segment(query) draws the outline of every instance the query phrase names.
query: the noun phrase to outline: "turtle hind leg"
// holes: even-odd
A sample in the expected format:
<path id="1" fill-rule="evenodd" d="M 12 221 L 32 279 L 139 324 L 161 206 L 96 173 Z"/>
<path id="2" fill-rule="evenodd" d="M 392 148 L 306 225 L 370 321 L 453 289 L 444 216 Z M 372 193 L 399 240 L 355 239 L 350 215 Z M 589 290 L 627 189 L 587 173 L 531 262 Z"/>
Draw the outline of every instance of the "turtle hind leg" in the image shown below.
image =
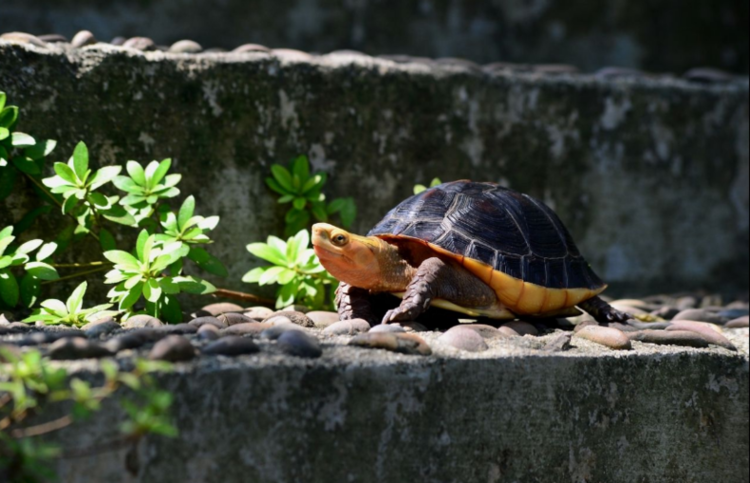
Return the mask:
<path id="1" fill-rule="evenodd" d="M 597 322 L 606 324 L 613 323 L 624 323 L 633 318 L 632 315 L 617 310 L 602 299 L 600 297 L 596 296 L 579 304 L 578 307 L 593 316 Z"/>

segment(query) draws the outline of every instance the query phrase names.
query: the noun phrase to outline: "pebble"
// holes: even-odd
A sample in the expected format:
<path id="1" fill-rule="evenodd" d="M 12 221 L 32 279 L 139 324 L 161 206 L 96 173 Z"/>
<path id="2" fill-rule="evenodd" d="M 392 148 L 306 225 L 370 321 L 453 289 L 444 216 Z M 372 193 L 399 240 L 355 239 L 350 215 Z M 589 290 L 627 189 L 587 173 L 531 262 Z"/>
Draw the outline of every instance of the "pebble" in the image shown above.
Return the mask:
<path id="1" fill-rule="evenodd" d="M 164 325 L 161 321 L 151 316 L 147 315 L 136 315 L 123 322 L 122 328 L 126 329 L 141 328 L 149 328 L 160 327 Z"/>
<path id="2" fill-rule="evenodd" d="M 670 306 L 664 306 L 660 308 L 651 312 L 651 315 L 667 320 L 671 320 L 682 311 L 676 307 Z"/>
<path id="3" fill-rule="evenodd" d="M 287 332 L 291 330 L 304 331 L 304 329 L 296 324 L 288 323 L 280 323 L 266 329 L 260 334 L 260 338 L 264 340 L 276 340 L 282 335 Z"/>
<path id="4" fill-rule="evenodd" d="M 192 359 L 196 356 L 196 352 L 189 340 L 182 336 L 178 335 L 169 335 L 155 344 L 149 355 L 149 359 L 154 360 L 162 360 L 172 362 L 187 361 Z"/>
<path id="5" fill-rule="evenodd" d="M 222 314 L 217 317 L 220 323 L 224 324 L 225 326 L 230 327 L 236 325 L 254 322 L 255 320 L 240 313 L 229 312 Z"/>
<path id="6" fill-rule="evenodd" d="M 110 317 L 105 317 L 105 318 L 89 323 L 83 326 L 82 329 L 88 338 L 96 338 L 103 335 L 107 335 L 122 328 L 120 324 Z"/>
<path id="7" fill-rule="evenodd" d="M 301 331 L 295 330 L 290 330 L 281 335 L 278 340 L 278 346 L 285 353 L 299 357 L 308 358 L 319 358 L 322 354 L 322 349 L 319 341 L 315 338 Z"/>
<path id="8" fill-rule="evenodd" d="M 97 43 L 97 40 L 93 34 L 93 33 L 87 30 L 82 30 L 75 35 L 71 41 L 71 46 L 75 48 L 79 48 Z"/>
<path id="9" fill-rule="evenodd" d="M 110 44 L 114 46 L 122 46 L 127 40 L 128 39 L 122 36 L 117 36 L 110 41 Z"/>
<path id="10" fill-rule="evenodd" d="M 365 348 L 376 349 L 382 349 L 398 353 L 409 355 L 422 355 L 427 356 L 432 354 L 432 350 L 426 342 L 415 334 L 383 333 L 368 333 L 354 337 L 349 343 L 349 345 Z"/>
<path id="11" fill-rule="evenodd" d="M 645 330 L 627 334 L 631 340 L 662 345 L 671 345 L 692 347 L 699 348 L 705 348 L 709 347 L 709 343 L 702 335 L 692 331 L 672 331 L 650 330 Z"/>
<path id="12" fill-rule="evenodd" d="M 13 322 L 4 327 L 14 332 L 21 332 L 19 333 L 28 332 L 34 330 L 34 328 L 32 325 L 21 322 Z"/>
<path id="13" fill-rule="evenodd" d="M 264 320 L 263 322 L 272 325 L 283 322 L 290 322 L 303 327 L 311 328 L 315 327 L 314 322 L 303 313 L 298 311 L 281 311 L 283 312 L 278 312 Z"/>
<path id="14" fill-rule="evenodd" d="M 130 48 L 142 51 L 148 51 L 155 50 L 156 45 L 153 40 L 147 37 L 132 37 L 124 42 L 123 47 Z"/>
<path id="15" fill-rule="evenodd" d="M 699 302 L 697 298 L 692 296 L 686 296 L 678 299 L 675 305 L 678 309 L 683 310 L 691 309 L 693 308 L 697 308 Z"/>
<path id="16" fill-rule="evenodd" d="M 107 357 L 114 354 L 104 345 L 79 337 L 73 338 L 64 338 L 57 341 L 50 346 L 49 351 L 49 357 L 54 360 L 74 360 Z"/>
<path id="17" fill-rule="evenodd" d="M 610 305 L 617 307 L 617 306 L 621 306 L 629 308 L 633 308 L 638 309 L 645 312 L 649 312 L 657 309 L 658 307 L 652 304 L 646 303 L 645 301 L 638 299 L 620 299 L 613 301 Z"/>
<path id="18" fill-rule="evenodd" d="M 244 323 L 231 326 L 221 331 L 222 335 L 256 335 L 261 333 L 272 326 L 264 323 L 254 322 L 250 322 L 248 323 Z"/>
<path id="19" fill-rule="evenodd" d="M 270 317 L 275 313 L 273 310 L 266 307 L 253 307 L 246 309 L 244 315 L 248 317 L 258 321 L 262 321 Z"/>
<path id="20" fill-rule="evenodd" d="M 197 333 L 199 327 L 185 323 L 181 324 L 171 325 L 165 325 L 161 327 L 157 328 L 158 331 L 169 334 L 178 334 L 182 335 L 193 334 Z"/>
<path id="21" fill-rule="evenodd" d="M 570 349 L 572 340 L 573 334 L 569 332 L 564 332 L 559 334 L 545 344 L 541 351 L 552 353 L 559 352 L 564 352 Z"/>
<path id="22" fill-rule="evenodd" d="M 180 40 L 171 45 L 168 50 L 170 52 L 177 53 L 181 53 L 192 54 L 199 53 L 204 49 L 201 45 L 194 41 L 190 40 Z"/>
<path id="23" fill-rule="evenodd" d="M 274 49 L 270 52 L 275 56 L 280 57 L 286 60 L 301 61 L 306 61 L 312 59 L 313 57 L 311 54 L 297 50 L 293 49 Z"/>
<path id="24" fill-rule="evenodd" d="M 15 344 L 21 347 L 42 345 L 54 342 L 66 338 L 77 337 L 81 338 L 85 335 L 82 331 L 76 330 L 64 330 L 66 331 L 52 332 L 35 332 L 27 335 L 23 338 L 15 342 Z"/>
<path id="25" fill-rule="evenodd" d="M 510 321 L 512 322 L 505 323 L 499 330 L 501 333 L 512 336 L 514 335 L 525 336 L 525 335 L 538 336 L 539 333 L 535 326 L 527 322 L 519 321 Z M 510 329 L 513 333 L 509 332 Z"/>
<path id="26" fill-rule="evenodd" d="M 474 71 L 481 71 L 482 69 L 478 64 L 472 61 L 466 59 L 458 58 L 439 58 L 434 61 L 437 65 L 442 65 L 454 67 L 458 67 L 469 70 Z"/>
<path id="27" fill-rule="evenodd" d="M 427 327 L 420 323 L 416 322 L 400 322 L 396 325 L 400 325 L 403 328 L 408 332 L 428 332 L 429 330 Z"/>
<path id="28" fill-rule="evenodd" d="M 704 83 L 726 83 L 734 81 L 735 77 L 730 73 L 719 69 L 707 67 L 701 67 L 699 68 L 695 68 L 690 70 L 684 74 L 684 78 L 690 81 Z"/>
<path id="29" fill-rule="evenodd" d="M 605 327 L 594 325 L 589 325 L 578 331 L 575 336 L 603 345 L 616 350 L 628 350 L 632 349 L 632 345 L 628 336 L 623 332 L 615 328 Z"/>
<path id="30" fill-rule="evenodd" d="M 745 308 L 736 308 L 732 309 L 726 309 L 719 311 L 717 315 L 723 318 L 728 321 L 734 320 L 740 318 L 745 317 L 750 315 L 750 311 Z"/>
<path id="31" fill-rule="evenodd" d="M 639 78 L 646 77 L 646 73 L 635 69 L 619 67 L 606 67 L 597 71 L 594 75 L 597 77 L 605 79 L 622 78 Z"/>
<path id="32" fill-rule="evenodd" d="M 370 324 L 363 319 L 353 319 L 351 320 L 339 321 L 329 326 L 321 332 L 326 335 L 354 335 L 360 333 L 367 333 L 371 328 Z"/>
<path id="33" fill-rule="evenodd" d="M 576 67 L 571 65 L 559 64 L 541 64 L 533 66 L 533 71 L 540 74 L 549 75 L 553 75 L 576 74 L 581 71 Z"/>
<path id="34" fill-rule="evenodd" d="M 105 345 L 108 349 L 115 353 L 123 350 L 132 349 L 136 349 L 148 343 L 158 341 L 167 335 L 158 331 L 153 329 L 139 329 L 118 336 L 107 341 Z"/>
<path id="35" fill-rule="evenodd" d="M 268 53 L 272 50 L 262 45 L 249 43 L 248 44 L 244 44 L 234 49 L 232 52 L 237 53 L 260 52 Z"/>
<path id="36" fill-rule="evenodd" d="M 679 312 L 672 320 L 673 322 L 683 320 L 705 322 L 722 325 L 728 320 L 716 314 L 704 309 L 690 309 Z"/>
<path id="37" fill-rule="evenodd" d="M 455 348 L 469 352 L 482 352 L 488 350 L 489 348 L 484 339 L 478 332 L 469 328 L 457 326 L 449 330 L 439 337 L 440 341 Z"/>
<path id="38" fill-rule="evenodd" d="M 719 346 L 732 351 L 736 351 L 737 349 L 734 344 L 718 331 L 718 327 L 716 325 L 707 323 L 690 321 L 679 321 L 673 322 L 672 326 L 666 329 L 668 331 L 692 331 L 699 334 L 711 344 Z"/>
<path id="39" fill-rule="evenodd" d="M 210 324 L 205 324 L 198 329 L 197 335 L 199 339 L 204 340 L 215 340 L 221 337 L 219 328 L 217 326 Z"/>
<path id="40" fill-rule="evenodd" d="M 632 331 L 633 330 L 664 330 L 671 326 L 671 322 L 642 322 L 636 319 L 632 319 L 627 321 L 626 326 L 630 327 Z M 615 325 L 614 323 L 609 325 Z"/>
<path id="41" fill-rule="evenodd" d="M 507 336 L 505 334 L 496 328 L 492 326 L 483 324 L 464 324 L 457 327 L 473 330 L 485 339 L 504 338 Z"/>
<path id="42" fill-rule="evenodd" d="M 313 321 L 315 327 L 324 329 L 342 320 L 338 313 L 334 312 L 324 311 L 313 311 L 306 314 L 309 319 Z"/>
<path id="43" fill-rule="evenodd" d="M 372 327 L 369 331 L 369 333 L 406 333 L 405 329 L 399 325 L 393 324 L 381 324 Z"/>
<path id="44" fill-rule="evenodd" d="M 300 312 L 298 313 L 306 314 L 310 312 L 311 310 L 307 307 L 303 305 L 293 305 L 285 308 L 280 311 L 281 312 Z"/>
<path id="45" fill-rule="evenodd" d="M 223 322 L 216 318 L 212 316 L 206 316 L 204 317 L 200 317 L 192 320 L 189 324 L 195 327 L 200 328 L 205 325 L 209 325 L 214 326 L 220 329 L 228 327 L 225 322 Z"/>
<path id="46" fill-rule="evenodd" d="M 19 32 L 11 32 L 0 35 L 0 39 L 22 43 L 30 44 L 38 47 L 46 49 L 47 48 L 47 44 L 36 36 L 27 33 Z"/>
<path id="47" fill-rule="evenodd" d="M 258 345 L 250 339 L 236 336 L 232 336 L 223 338 L 208 345 L 201 350 L 205 354 L 213 355 L 234 356 L 252 354 L 260 352 L 260 349 Z"/>
<path id="48" fill-rule="evenodd" d="M 230 303 L 215 303 L 203 307 L 201 310 L 209 315 L 216 317 L 223 314 L 230 313 L 241 313 L 246 312 L 244 308 L 238 305 Z"/>
<path id="49" fill-rule="evenodd" d="M 60 43 L 67 43 L 68 39 L 64 36 L 59 34 L 46 34 L 42 35 L 39 35 L 38 38 L 43 41 L 49 44 Z"/>
<path id="50" fill-rule="evenodd" d="M 746 316 L 732 320 L 725 325 L 726 328 L 736 329 L 741 328 L 746 328 L 750 327 L 750 317 Z"/>

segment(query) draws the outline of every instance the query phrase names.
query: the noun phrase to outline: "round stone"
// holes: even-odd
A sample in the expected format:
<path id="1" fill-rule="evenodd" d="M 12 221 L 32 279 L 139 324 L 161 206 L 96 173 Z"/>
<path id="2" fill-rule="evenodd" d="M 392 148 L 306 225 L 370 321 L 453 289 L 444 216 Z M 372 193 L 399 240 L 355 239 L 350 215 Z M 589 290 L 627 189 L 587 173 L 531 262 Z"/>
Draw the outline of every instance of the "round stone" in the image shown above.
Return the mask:
<path id="1" fill-rule="evenodd" d="M 39 35 L 38 38 L 43 41 L 49 44 L 62 43 L 67 43 L 68 39 L 64 36 L 59 34 L 46 34 L 42 35 Z"/>
<path id="2" fill-rule="evenodd" d="M 632 349 L 632 345 L 628 335 L 617 329 L 595 325 L 589 325 L 578 331 L 574 336 L 581 338 L 603 345 L 616 350 L 628 350 Z"/>
<path id="3" fill-rule="evenodd" d="M 91 322 L 83 326 L 82 329 L 88 338 L 96 338 L 103 335 L 107 335 L 122 328 L 120 324 L 115 321 L 112 317 L 107 317 Z"/>
<path id="4" fill-rule="evenodd" d="M 214 325 L 210 324 L 205 324 L 198 329 L 197 335 L 199 339 L 206 340 L 215 340 L 220 338 L 220 331 L 218 327 Z"/>
<path id="5" fill-rule="evenodd" d="M 230 303 L 215 303 L 203 307 L 201 310 L 209 315 L 216 317 L 223 314 L 230 313 L 241 313 L 246 312 L 244 308 L 236 304 Z"/>
<path id="6" fill-rule="evenodd" d="M 303 328 L 295 324 L 289 323 L 280 323 L 266 329 L 260 334 L 260 338 L 266 340 L 276 340 L 282 335 L 288 331 L 293 330 L 304 331 Z"/>
<path id="7" fill-rule="evenodd" d="M 282 351 L 288 354 L 304 358 L 319 358 L 322 354 L 322 349 L 319 341 L 315 338 L 301 331 L 293 330 L 286 332 L 279 337 L 278 344 Z"/>
<path id="8" fill-rule="evenodd" d="M 110 44 L 114 46 L 122 46 L 127 40 L 128 39 L 122 36 L 117 36 L 110 41 Z"/>
<path id="9" fill-rule="evenodd" d="M 148 51 L 155 50 L 156 45 L 152 39 L 145 37 L 132 37 L 124 42 L 123 47 L 130 48 L 142 51 Z"/>
<path id="10" fill-rule="evenodd" d="M 405 329 L 399 325 L 393 324 L 381 324 L 373 327 L 369 330 L 369 333 L 406 333 Z"/>
<path id="11" fill-rule="evenodd" d="M 290 49 L 274 49 L 270 52 L 275 56 L 281 58 L 288 61 L 307 61 L 312 59 L 314 57 L 310 54 L 298 50 Z"/>
<path id="12" fill-rule="evenodd" d="M 664 306 L 651 312 L 651 315 L 666 320 L 671 320 L 682 311 L 676 307 L 672 306 Z"/>
<path id="13" fill-rule="evenodd" d="M 164 325 L 161 321 L 151 316 L 145 315 L 137 315 L 132 317 L 127 320 L 122 324 L 122 328 L 128 329 L 139 328 L 151 328 L 160 327 Z"/>
<path id="14" fill-rule="evenodd" d="M 542 349 L 543 351 L 552 353 L 559 352 L 564 352 L 570 349 L 572 340 L 573 334 L 569 332 L 564 332 L 558 334 L 548 342 L 545 345 Z"/>
<path id="15" fill-rule="evenodd" d="M 271 327 L 271 325 L 263 323 L 253 322 L 244 323 L 231 326 L 225 329 L 220 332 L 224 335 L 256 335 L 261 333 L 265 330 Z"/>
<path id="16" fill-rule="evenodd" d="M 705 322 L 716 324 L 725 324 L 728 320 L 722 317 L 717 314 L 704 309 L 689 309 L 679 312 L 672 320 L 673 322 L 683 320 Z"/>
<path id="17" fill-rule="evenodd" d="M 196 356 L 196 352 L 189 340 L 179 335 L 170 335 L 156 343 L 149 355 L 149 359 L 154 360 L 162 360 L 172 362 L 187 361 L 192 359 Z"/>
<path id="18" fill-rule="evenodd" d="M 232 52 L 237 53 L 263 52 L 266 53 L 270 52 L 269 48 L 262 45 L 249 43 L 248 44 L 244 44 L 234 49 Z"/>
<path id="19" fill-rule="evenodd" d="M 282 312 L 298 312 L 303 314 L 307 314 L 310 310 L 307 306 L 296 304 L 298 305 L 292 305 L 285 308 L 280 311 Z"/>
<path id="20" fill-rule="evenodd" d="M 398 322 L 397 324 L 406 330 L 406 332 L 428 332 L 429 330 L 427 327 L 420 323 L 416 322 Z"/>
<path id="21" fill-rule="evenodd" d="M 181 324 L 171 325 L 165 325 L 156 329 L 162 332 L 169 334 L 178 334 L 182 335 L 193 334 L 197 333 L 198 327 L 186 323 Z"/>
<path id="22" fill-rule="evenodd" d="M 52 344 L 49 349 L 49 357 L 54 360 L 75 360 L 106 357 L 113 355 L 111 351 L 101 344 L 78 337 L 72 338 L 64 338 L 57 341 Z"/>
<path id="23" fill-rule="evenodd" d="M 315 326 L 314 322 L 303 313 L 296 311 L 281 311 L 283 312 L 278 312 L 263 321 L 264 323 L 272 325 L 277 323 L 290 322 L 303 327 L 310 328 L 316 327 Z"/>
<path id="24" fill-rule="evenodd" d="M 697 308 L 699 302 L 697 298 L 693 296 L 684 296 L 686 297 L 681 297 L 676 301 L 675 306 L 682 311 L 688 309 Z"/>
<path id="25" fill-rule="evenodd" d="M 27 33 L 19 32 L 8 32 L 0 35 L 0 39 L 13 42 L 20 43 L 28 44 L 45 49 L 47 48 L 47 44 L 36 36 Z"/>
<path id="26" fill-rule="evenodd" d="M 254 322 L 255 320 L 240 313 L 225 313 L 217 317 L 219 322 L 229 327 L 236 325 Z"/>
<path id="27" fill-rule="evenodd" d="M 733 329 L 746 328 L 750 327 L 750 317 L 746 316 L 740 318 L 734 319 L 727 323 L 725 327 L 728 328 Z"/>
<path id="28" fill-rule="evenodd" d="M 176 42 L 169 47 L 168 51 L 174 53 L 183 53 L 192 54 L 199 53 L 204 49 L 201 45 L 194 41 L 190 40 L 181 40 Z"/>
<path id="29" fill-rule="evenodd" d="M 540 74 L 547 75 L 565 75 L 576 74 L 581 71 L 576 67 L 571 65 L 561 64 L 541 64 L 533 66 L 533 71 Z"/>
<path id="30" fill-rule="evenodd" d="M 326 335 L 338 336 L 343 335 L 355 335 L 355 334 L 368 332 L 371 328 L 370 324 L 366 321 L 362 319 L 354 319 L 352 320 L 340 321 L 333 324 L 324 329 L 322 333 Z"/>
<path id="31" fill-rule="evenodd" d="M 597 71 L 594 75 L 597 77 L 605 79 L 626 78 L 641 78 L 647 75 L 643 72 L 635 69 L 618 67 L 606 67 Z"/>
<path id="32" fill-rule="evenodd" d="M 321 311 L 313 311 L 306 314 L 309 319 L 313 321 L 315 327 L 324 329 L 340 321 L 341 319 L 337 312 Z"/>
<path id="33" fill-rule="evenodd" d="M 705 348 L 709 347 L 709 343 L 702 335 L 692 331 L 645 330 L 636 332 L 629 333 L 628 336 L 631 340 L 661 345 L 672 345 L 699 348 Z"/>
<path id="34" fill-rule="evenodd" d="M 79 48 L 97 43 L 97 41 L 93 33 L 87 30 L 82 30 L 75 35 L 71 41 L 71 45 L 76 48 Z"/>
<path id="35" fill-rule="evenodd" d="M 270 317 L 275 313 L 273 310 L 266 307 L 252 307 L 247 309 L 244 313 L 244 315 L 250 318 L 260 322 Z"/>
<path id="36" fill-rule="evenodd" d="M 509 329 L 513 331 L 516 335 L 525 336 L 525 335 L 538 336 L 539 333 L 535 326 L 527 322 L 521 321 L 512 321 L 507 323 L 506 323 L 501 327 L 500 331 L 506 334 L 510 335 L 514 335 L 507 332 L 501 329 Z"/>
<path id="37" fill-rule="evenodd" d="M 492 326 L 483 324 L 463 324 L 457 327 L 465 328 L 472 330 L 476 332 L 485 339 L 503 338 L 507 336 L 501 332 L 496 328 Z"/>
<path id="38" fill-rule="evenodd" d="M 355 336 L 349 343 L 349 345 L 370 349 L 382 349 L 393 352 L 409 355 L 431 355 L 432 351 L 428 344 L 418 336 L 414 334 L 402 333 L 368 333 Z"/>
<path id="39" fill-rule="evenodd" d="M 737 349 L 733 343 L 720 333 L 716 325 L 707 323 L 692 321 L 673 321 L 672 325 L 665 330 L 670 331 L 692 331 L 698 333 L 711 344 L 719 346 L 732 351 L 736 351 Z"/>
<path id="40" fill-rule="evenodd" d="M 463 327 L 454 327 L 439 337 L 439 341 L 458 349 L 470 352 L 482 352 L 488 350 L 488 347 L 484 339 L 477 331 Z"/>
<path id="41" fill-rule="evenodd" d="M 200 317 L 192 320 L 189 324 L 195 327 L 199 328 L 205 325 L 211 325 L 221 329 L 228 327 L 225 322 L 223 322 L 216 318 L 212 316 L 207 316 L 203 317 Z"/>
<path id="42" fill-rule="evenodd" d="M 154 329 L 139 329 L 118 336 L 109 340 L 105 344 L 106 347 L 113 352 L 118 352 L 129 349 L 136 349 L 148 343 L 157 341 L 165 337 L 165 334 Z"/>
<path id="43" fill-rule="evenodd" d="M 250 339 L 236 336 L 229 336 L 216 341 L 203 348 L 202 353 L 210 355 L 235 356 L 258 353 L 260 349 L 257 344 Z"/>
<path id="44" fill-rule="evenodd" d="M 684 78 L 692 82 L 712 84 L 728 83 L 735 80 L 735 76 L 728 72 L 714 68 L 700 67 L 698 68 L 693 68 L 684 74 Z"/>

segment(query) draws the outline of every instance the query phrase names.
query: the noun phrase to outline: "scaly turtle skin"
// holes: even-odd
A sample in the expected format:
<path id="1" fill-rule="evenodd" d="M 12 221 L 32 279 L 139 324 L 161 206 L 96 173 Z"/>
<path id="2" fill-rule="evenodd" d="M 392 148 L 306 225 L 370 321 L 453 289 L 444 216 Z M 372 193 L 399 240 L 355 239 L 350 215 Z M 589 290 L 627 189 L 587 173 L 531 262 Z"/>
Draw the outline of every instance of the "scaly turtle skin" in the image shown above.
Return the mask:
<path id="1" fill-rule="evenodd" d="M 342 319 L 363 318 L 375 322 L 369 300 L 372 294 L 388 292 L 403 298 L 402 305 L 386 314 L 383 323 L 414 320 L 432 305 L 470 315 L 501 319 L 512 319 L 518 316 L 547 317 L 577 315 L 576 305 L 590 313 L 600 322 L 627 321 L 631 316 L 617 311 L 597 296 L 607 288 L 581 255 L 569 233 L 555 213 L 537 199 L 493 184 L 458 181 L 433 188 L 406 200 L 396 207 L 364 238 L 326 224 L 317 224 L 313 230 L 313 244 L 321 262 L 330 273 L 342 282 L 336 299 Z"/>

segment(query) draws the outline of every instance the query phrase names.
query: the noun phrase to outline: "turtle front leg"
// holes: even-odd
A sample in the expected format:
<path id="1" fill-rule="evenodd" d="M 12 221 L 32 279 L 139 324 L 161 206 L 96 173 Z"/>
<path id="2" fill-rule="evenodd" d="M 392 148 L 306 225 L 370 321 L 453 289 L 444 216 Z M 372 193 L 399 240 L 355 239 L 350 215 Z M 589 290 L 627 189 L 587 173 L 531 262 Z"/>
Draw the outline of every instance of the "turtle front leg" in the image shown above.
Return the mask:
<path id="1" fill-rule="evenodd" d="M 579 308 L 585 311 L 593 316 L 597 322 L 606 324 L 613 323 L 624 323 L 633 318 L 632 315 L 619 311 L 597 296 L 583 302 L 579 304 Z"/>
<path id="2" fill-rule="evenodd" d="M 438 258 L 430 258 L 422 263 L 408 286 L 403 300 L 399 307 L 388 312 L 383 319 L 382 324 L 413 321 L 429 309 L 433 300 L 440 299 L 448 301 L 464 307 L 490 307 L 497 302 L 497 294 L 487 285 L 461 266 L 445 262 Z"/>
<path id="3" fill-rule="evenodd" d="M 376 325 L 379 321 L 372 308 L 370 300 L 370 291 L 359 288 L 341 282 L 337 290 L 335 303 L 338 308 L 338 314 L 342 320 L 363 319 L 367 321 L 372 325 Z"/>

